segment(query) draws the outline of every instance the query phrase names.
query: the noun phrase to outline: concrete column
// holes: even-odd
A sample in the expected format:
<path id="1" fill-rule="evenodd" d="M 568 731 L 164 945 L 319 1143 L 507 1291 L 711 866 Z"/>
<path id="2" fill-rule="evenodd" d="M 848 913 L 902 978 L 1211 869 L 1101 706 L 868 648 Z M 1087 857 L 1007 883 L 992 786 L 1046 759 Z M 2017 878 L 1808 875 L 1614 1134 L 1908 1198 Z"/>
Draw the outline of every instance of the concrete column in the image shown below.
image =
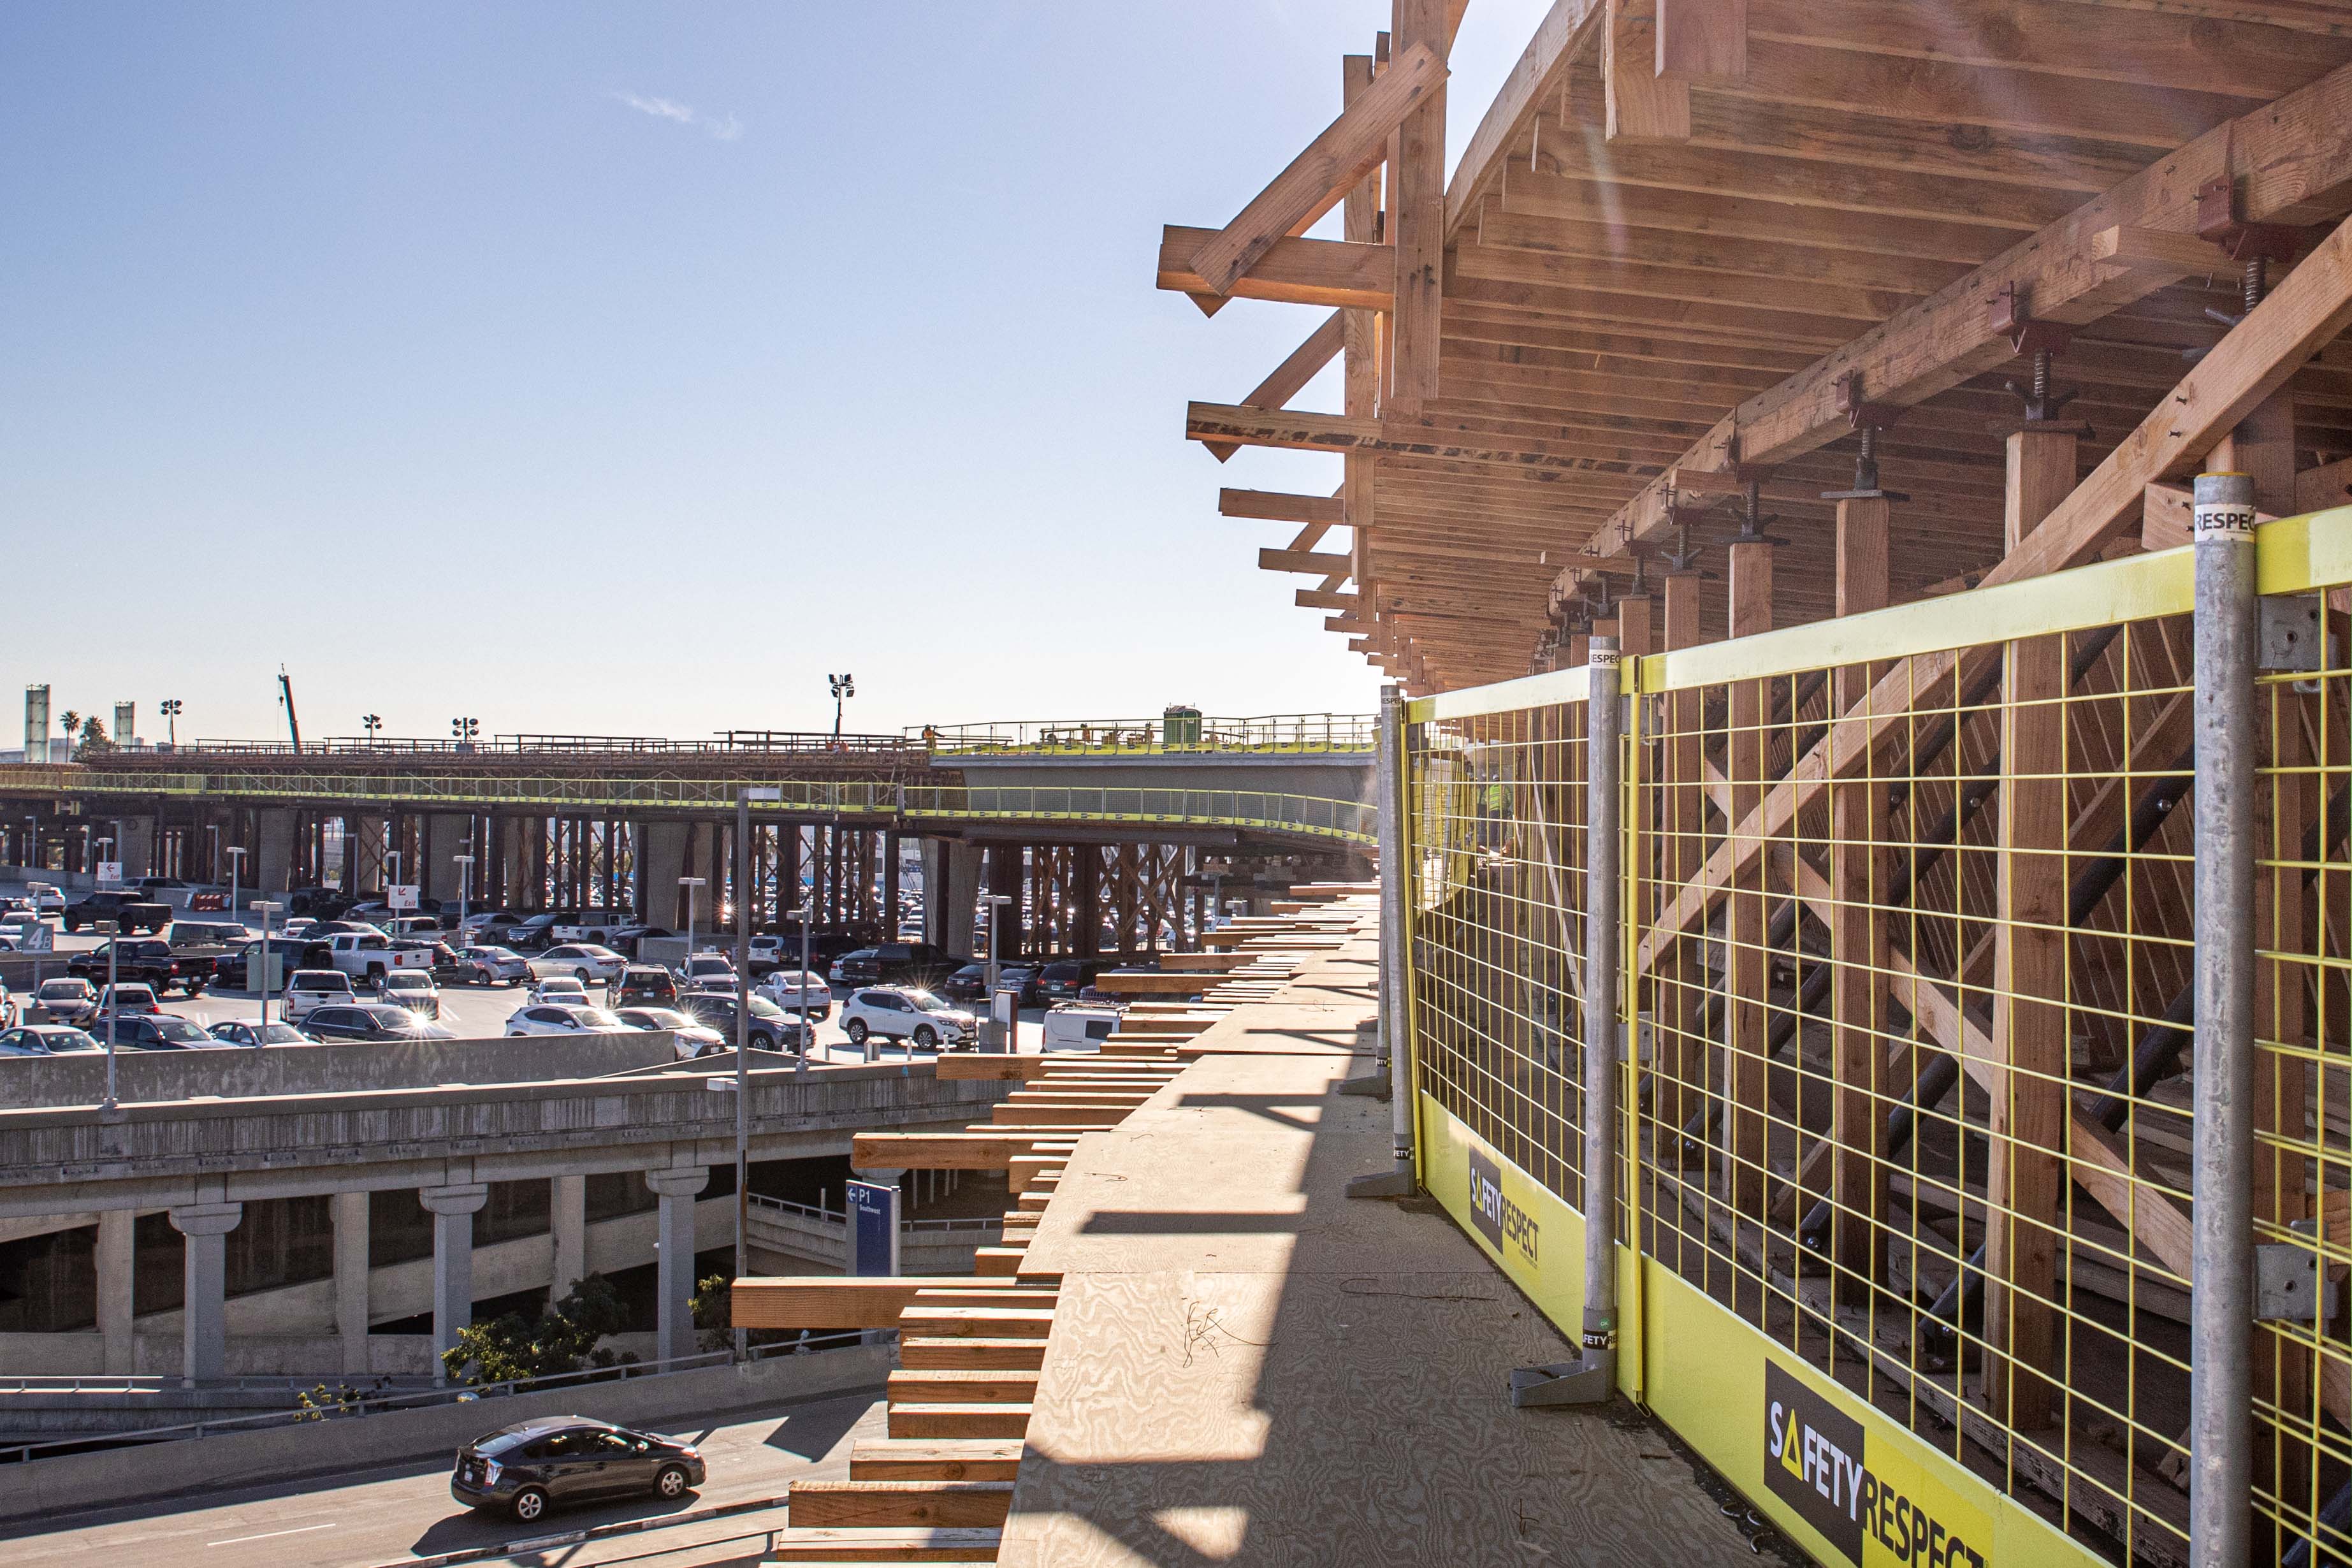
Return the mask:
<path id="1" fill-rule="evenodd" d="M 225 1236 L 241 1221 L 243 1205 L 238 1203 L 199 1204 L 168 1210 L 171 1224 L 184 1235 L 184 1280 L 183 1314 L 184 1328 L 184 1377 L 190 1386 L 222 1377 L 225 1356 Z"/>
<path id="2" fill-rule="evenodd" d="M 335 1330 L 341 1342 L 341 1370 L 347 1373 L 364 1374 L 369 1371 L 370 1195 L 366 1191 L 335 1193 L 331 1197 Z"/>
<path id="3" fill-rule="evenodd" d="M 945 841 L 926 837 L 919 841 L 919 850 L 925 897 L 922 941 L 930 945 L 944 949 L 945 905 L 944 901 L 946 847 Z"/>
<path id="4" fill-rule="evenodd" d="M 136 1372 L 134 1334 L 135 1210 L 124 1209 L 100 1211 L 95 1255 L 98 1322 L 103 1346 L 103 1371 L 110 1375 L 129 1375 Z"/>
<path id="5" fill-rule="evenodd" d="M 585 1177 L 582 1175 L 558 1175 L 551 1179 L 551 1226 L 553 1242 L 552 1267 L 549 1297 L 551 1304 L 561 1301 L 587 1273 L 585 1248 Z"/>
<path id="6" fill-rule="evenodd" d="M 695 1197 L 709 1182 L 708 1167 L 689 1166 L 646 1171 L 646 1181 L 657 1196 L 657 1315 L 656 1356 L 664 1360 L 695 1354 L 695 1334 L 690 1304 L 695 1275 Z"/>
<path id="7" fill-rule="evenodd" d="M 257 812 L 257 843 L 252 862 L 256 888 L 273 894 L 282 892 L 289 885 L 289 879 L 296 858 L 297 812 L 287 808 L 266 808 Z"/>
<path id="8" fill-rule="evenodd" d="M 487 1184 L 470 1183 L 418 1189 L 419 1201 L 435 1216 L 433 1310 L 436 1383 L 445 1382 L 447 1374 L 436 1358 L 456 1346 L 459 1331 L 471 1323 L 473 1301 L 471 1268 L 473 1216 L 487 1201 Z"/>
<path id="9" fill-rule="evenodd" d="M 658 821 L 640 823 L 637 829 L 636 894 L 640 914 L 650 923 L 667 929 L 682 931 L 678 878 L 690 874 L 686 868 L 688 826 L 681 822 Z"/>
<path id="10" fill-rule="evenodd" d="M 154 821 L 152 816 L 124 817 L 120 823 L 121 842 L 116 846 L 116 857 L 121 860 L 125 881 L 132 881 L 153 873 L 152 849 L 154 834 Z"/>
<path id="11" fill-rule="evenodd" d="M 940 943 L 950 956 L 968 960 L 975 957 L 974 930 L 980 889 L 982 852 L 979 847 L 950 841 L 943 846 L 942 885 L 936 892 L 926 896 L 940 908 L 944 927 Z"/>
<path id="12" fill-rule="evenodd" d="M 470 852 L 464 844 L 471 819 L 464 814 L 439 813 L 427 816 L 423 823 L 423 864 L 418 870 L 424 896 L 453 903 L 458 898 L 461 868 L 453 859 L 456 855 Z"/>

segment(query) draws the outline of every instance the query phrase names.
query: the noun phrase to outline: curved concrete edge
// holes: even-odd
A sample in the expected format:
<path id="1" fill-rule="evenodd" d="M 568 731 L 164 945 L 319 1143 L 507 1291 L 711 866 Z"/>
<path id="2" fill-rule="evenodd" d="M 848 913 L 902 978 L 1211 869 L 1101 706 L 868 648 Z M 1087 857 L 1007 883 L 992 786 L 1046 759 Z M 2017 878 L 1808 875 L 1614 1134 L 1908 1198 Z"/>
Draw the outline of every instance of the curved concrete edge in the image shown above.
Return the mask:
<path id="1" fill-rule="evenodd" d="M 625 1425 L 643 1426 L 761 1405 L 882 1388 L 896 1362 L 895 1345 L 858 1346 L 750 1363 L 317 1423 L 295 1422 L 264 1430 L 143 1445 L 33 1460 L 9 1468 L 10 1487 L 0 1494 L 0 1522 L 36 1521 L 51 1529 L 64 1514 L 159 1501 L 185 1493 L 337 1475 L 435 1455 L 448 1456 L 469 1440 L 514 1423 L 542 1416 L 581 1414 Z"/>

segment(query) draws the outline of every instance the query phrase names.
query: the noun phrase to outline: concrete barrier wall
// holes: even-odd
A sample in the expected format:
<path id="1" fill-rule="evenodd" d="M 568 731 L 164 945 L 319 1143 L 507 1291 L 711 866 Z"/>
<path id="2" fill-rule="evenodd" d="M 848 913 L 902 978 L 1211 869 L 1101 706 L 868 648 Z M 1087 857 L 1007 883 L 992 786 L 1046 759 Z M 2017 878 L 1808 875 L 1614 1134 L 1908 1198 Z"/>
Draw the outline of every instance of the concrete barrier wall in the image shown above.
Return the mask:
<path id="1" fill-rule="evenodd" d="M 459 1446 L 505 1426 L 536 1417 L 579 1414 L 641 1428 L 682 1421 L 701 1424 L 719 1412 L 860 1390 L 879 1392 L 895 1362 L 895 1346 L 854 1346 L 759 1362 L 319 1423 L 297 1422 L 267 1429 L 42 1458 L 9 1468 L 9 1487 L 0 1493 L 0 1519 L 45 1518 L 132 1500 L 149 1502 L 192 1491 L 335 1474 L 430 1457 L 446 1461 Z"/>
<path id="2" fill-rule="evenodd" d="M 167 1052 L 117 1051 L 118 1098 L 126 1103 L 148 1103 L 203 1098 L 246 1098 L 428 1087 L 599 1078 L 676 1062 L 674 1038 L 666 1031 L 576 1037 L 528 1037 Z M 107 1068 L 102 1054 L 92 1057 L 0 1058 L 0 1107 L 59 1107 L 95 1104 L 103 1095 Z"/>

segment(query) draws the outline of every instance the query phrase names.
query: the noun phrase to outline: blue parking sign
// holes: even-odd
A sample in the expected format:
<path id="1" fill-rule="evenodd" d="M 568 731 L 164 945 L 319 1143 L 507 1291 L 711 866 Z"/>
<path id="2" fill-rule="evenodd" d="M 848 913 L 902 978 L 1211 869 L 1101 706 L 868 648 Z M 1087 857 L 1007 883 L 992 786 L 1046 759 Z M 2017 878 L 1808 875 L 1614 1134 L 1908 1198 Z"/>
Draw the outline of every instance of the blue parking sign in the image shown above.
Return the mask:
<path id="1" fill-rule="evenodd" d="M 848 1257 L 846 1273 L 853 1276 L 896 1276 L 899 1274 L 899 1190 L 897 1185 L 853 1181 L 845 1188 L 848 1211 Z"/>

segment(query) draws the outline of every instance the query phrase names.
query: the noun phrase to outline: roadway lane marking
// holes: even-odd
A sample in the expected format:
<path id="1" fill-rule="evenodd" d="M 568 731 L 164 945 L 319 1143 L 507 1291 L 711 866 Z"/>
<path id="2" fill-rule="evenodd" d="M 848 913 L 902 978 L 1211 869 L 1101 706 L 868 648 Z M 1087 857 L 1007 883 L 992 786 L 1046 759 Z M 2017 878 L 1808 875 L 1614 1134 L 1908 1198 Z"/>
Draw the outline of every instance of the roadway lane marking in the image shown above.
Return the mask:
<path id="1" fill-rule="evenodd" d="M 207 1542 L 207 1548 L 236 1544 L 335 1528 L 339 1521 L 321 1523 Z"/>

